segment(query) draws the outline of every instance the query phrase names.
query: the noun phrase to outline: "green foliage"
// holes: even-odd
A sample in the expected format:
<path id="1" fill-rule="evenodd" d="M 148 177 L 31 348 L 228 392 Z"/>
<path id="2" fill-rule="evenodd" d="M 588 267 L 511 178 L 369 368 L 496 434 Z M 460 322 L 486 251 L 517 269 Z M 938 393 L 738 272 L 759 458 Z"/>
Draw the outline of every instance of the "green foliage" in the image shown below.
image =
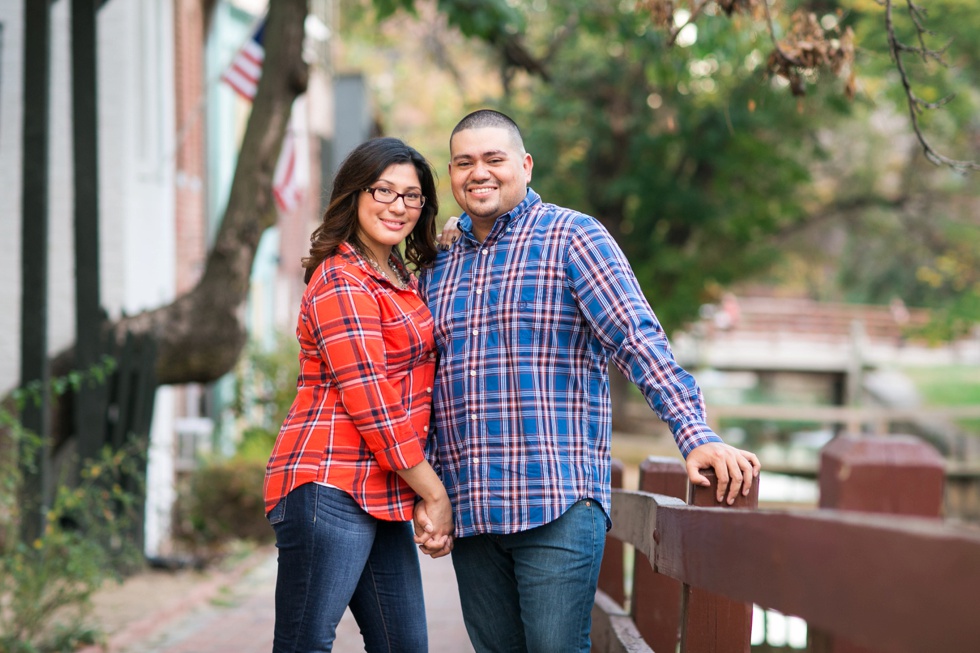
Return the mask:
<path id="1" fill-rule="evenodd" d="M 851 302 L 885 304 L 894 296 L 901 297 L 908 305 L 935 309 L 933 321 L 914 335 L 934 341 L 946 341 L 967 336 L 980 320 L 980 224 L 971 224 L 971 217 L 964 218 L 937 206 L 924 221 L 919 214 L 882 210 L 868 211 L 862 220 L 851 225 L 838 273 L 838 284 L 846 290 L 844 297 Z"/>
<path id="2" fill-rule="evenodd" d="M 450 23 L 458 28 L 466 36 L 475 37 L 492 42 L 497 40 L 504 34 L 520 33 L 524 28 L 524 16 L 505 0 L 438 0 L 439 11 L 445 15 Z M 374 0 L 373 4 L 377 12 L 377 19 L 381 21 L 387 19 L 400 9 L 416 15 L 416 0 Z"/>
<path id="3" fill-rule="evenodd" d="M 903 373 L 913 380 L 926 405 L 931 407 L 980 406 L 980 367 L 964 365 L 962 366 L 928 367 L 911 367 L 904 369 Z M 961 427 L 980 435 L 980 420 L 958 420 Z"/>
<path id="4" fill-rule="evenodd" d="M 502 106 L 525 127 L 525 142 L 535 161 L 533 186 L 546 199 L 598 217 L 620 241 L 662 323 L 674 329 L 695 315 L 700 303 L 713 300 L 720 288 L 768 268 L 778 255 L 775 237 L 806 219 L 810 162 L 823 156 L 814 134 L 822 121 L 800 108 L 784 89 L 774 89 L 762 75 L 756 35 L 750 30 L 735 38 L 719 20 L 704 23 L 694 44 L 666 52 L 665 35 L 650 24 L 649 16 L 629 5 L 583 0 L 573 3 L 550 3 L 530 21 L 528 40 L 550 41 L 554 25 L 575 23 L 549 61 L 550 82 L 530 81 Z"/>
<path id="5" fill-rule="evenodd" d="M 86 623 L 92 594 L 107 580 L 118 579 L 123 572 L 139 565 L 143 557 L 128 537 L 139 520 L 141 488 L 134 486 L 142 476 L 143 453 L 134 445 L 115 451 L 104 449 L 98 459 L 83 465 L 77 484 L 60 483 L 48 513 L 43 533 L 33 542 L 22 542 L 18 535 L 22 472 L 33 467 L 47 446 L 43 439 L 23 428 L 13 412 L 0 407 L 0 448 L 4 449 L 0 461 L 0 599 L 0 651 L 35 653 L 73 651 L 80 645 L 96 642 L 99 630 Z M 99 379 L 109 364 L 103 363 L 98 372 L 80 373 L 54 384 L 55 392 L 91 378 Z M 40 389 L 34 386 L 15 393 L 18 404 L 31 401 Z"/>
<path id="6" fill-rule="evenodd" d="M 50 380 L 48 390 L 54 395 L 62 395 L 69 391 L 79 391 L 83 386 L 96 387 L 104 384 L 117 367 L 115 359 L 105 354 L 100 361 L 86 370 L 73 370 L 64 376 Z M 20 411 L 29 403 L 36 407 L 41 406 L 43 395 L 43 383 L 39 380 L 34 380 L 22 387 L 14 390 L 10 393 L 9 398 L 14 411 Z M 16 418 L 8 412 L 0 425 L 13 427 L 16 422 Z"/>
<path id="7" fill-rule="evenodd" d="M 235 396 L 232 407 L 234 415 L 241 426 L 241 436 L 234 456 L 229 459 L 214 458 L 200 461 L 199 466 L 182 482 L 175 511 L 174 526 L 175 538 L 196 557 L 209 558 L 221 555 L 236 541 L 268 542 L 274 534 L 265 517 L 263 490 L 265 467 L 280 427 L 286 416 L 295 396 L 298 373 L 298 343 L 292 335 L 280 334 L 271 348 L 256 342 L 250 343 L 236 370 Z"/>
<path id="8" fill-rule="evenodd" d="M 180 489 L 175 522 L 175 537 L 198 557 L 209 558 L 222 555 L 231 544 L 241 540 L 264 543 L 272 540 L 273 532 L 265 517 L 263 491 L 265 460 L 249 460 L 238 457 L 232 459 L 208 461 L 195 470 Z"/>
<path id="9" fill-rule="evenodd" d="M 275 439 L 296 394 L 296 384 L 299 371 L 298 356 L 298 344 L 294 336 L 279 333 L 272 348 L 265 347 L 256 342 L 251 342 L 235 372 L 236 380 L 236 392 L 232 409 L 237 419 L 245 425 L 242 429 L 242 438 L 238 446 L 237 455 L 246 459 L 267 461 Z"/>
<path id="10" fill-rule="evenodd" d="M 935 59 L 906 56 L 904 60 L 914 92 L 926 101 L 935 102 L 947 96 L 953 100 L 938 110 L 924 112 L 920 117 L 932 140 L 954 154 L 976 157 L 976 148 L 970 148 L 968 139 L 957 138 L 958 134 L 978 129 L 976 122 L 978 99 L 976 90 L 980 85 L 980 46 L 974 36 L 980 25 L 980 13 L 972 0 L 930 0 L 925 27 L 930 31 L 924 37 L 924 46 L 943 54 L 944 65 Z M 846 0 L 839 3 L 845 13 L 844 23 L 853 26 L 859 46 L 858 72 L 863 82 L 863 91 L 872 102 L 890 101 L 897 107 L 904 107 L 906 101 L 902 85 L 897 83 L 894 63 L 888 53 L 883 7 L 878 3 L 867 0 Z M 919 45 L 913 23 L 903 3 L 894 3 L 892 15 L 897 38 L 911 45 Z"/>
<path id="11" fill-rule="evenodd" d="M 499 99 L 482 83 L 481 94 L 462 99 L 425 81 L 428 94 L 441 98 L 430 107 L 422 97 L 409 104 L 429 116 L 429 129 L 446 129 L 446 106 L 457 116 L 477 106 L 497 106 L 512 114 L 524 128 L 526 144 L 535 161 L 533 186 L 546 199 L 598 217 L 621 243 L 661 321 L 670 331 L 692 318 L 701 303 L 715 301 L 724 289 L 760 281 L 786 286 L 818 299 L 880 303 L 900 295 L 910 305 L 941 309 L 929 337 L 946 338 L 963 333 L 979 318 L 980 288 L 974 275 L 952 276 L 945 271 L 955 259 L 959 269 L 976 260 L 953 247 L 958 241 L 978 252 L 977 187 L 970 180 L 927 163 L 912 133 L 904 91 L 888 53 L 883 8 L 873 0 L 831 0 L 808 6 L 823 24 L 853 29 L 856 36 L 856 85 L 820 70 L 807 73 L 806 98 L 794 99 L 785 83 L 764 73 L 772 45 L 764 22 L 745 13 L 726 17 L 715 2 L 699 5 L 696 39 L 671 47 L 650 9 L 657 4 L 684 10 L 678 3 L 512 0 L 506 4 L 523 19 L 503 18 L 489 33 L 519 34 L 528 52 L 542 62 L 548 76 L 507 74 L 509 95 Z M 974 36 L 980 17 L 973 0 L 939 0 L 929 5 L 927 47 L 939 50 L 951 39 L 945 66 L 911 56 L 904 58 L 916 94 L 930 101 L 954 94 L 952 103 L 921 118 L 931 141 L 942 152 L 960 159 L 977 159 L 980 49 Z M 451 38 L 437 44 L 434 62 L 471 85 L 502 61 L 514 64 L 505 48 L 483 32 L 486 48 L 446 51 Z M 897 2 L 892 11 L 899 37 L 916 43 L 907 7 Z M 402 25 L 387 33 L 385 73 L 390 72 L 398 39 L 419 35 Z M 785 20 L 801 3 L 776 6 L 776 38 L 785 37 Z M 470 5 L 464 0 L 437 5 L 450 22 Z M 405 88 L 384 107 L 389 119 L 405 111 Z M 413 0 L 377 0 L 374 4 L 414 8 Z"/>

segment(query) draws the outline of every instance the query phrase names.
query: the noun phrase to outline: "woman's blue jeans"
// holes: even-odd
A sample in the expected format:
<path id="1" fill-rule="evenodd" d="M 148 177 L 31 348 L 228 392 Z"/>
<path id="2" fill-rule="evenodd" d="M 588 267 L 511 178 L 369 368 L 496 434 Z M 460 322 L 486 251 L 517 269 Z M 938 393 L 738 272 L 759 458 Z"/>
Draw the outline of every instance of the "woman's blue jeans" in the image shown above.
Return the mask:
<path id="1" fill-rule="evenodd" d="M 380 521 L 361 509 L 349 494 L 336 489 L 312 483 L 295 488 L 267 515 L 275 531 L 278 551 L 278 571 L 275 600 L 276 614 L 273 653 L 308 653 L 331 652 L 339 623 L 348 605 L 360 628 L 367 653 L 427 652 L 427 636 L 420 568 L 410 523 Z"/>
<path id="2" fill-rule="evenodd" d="M 584 500 L 575 504 L 554 522 L 522 532 L 505 535 L 480 535 L 458 538 L 455 542 L 452 556 L 465 624 L 471 641 L 477 653 L 588 653 L 590 645 L 591 615 L 605 541 L 607 518 L 601 506 L 595 500 Z"/>

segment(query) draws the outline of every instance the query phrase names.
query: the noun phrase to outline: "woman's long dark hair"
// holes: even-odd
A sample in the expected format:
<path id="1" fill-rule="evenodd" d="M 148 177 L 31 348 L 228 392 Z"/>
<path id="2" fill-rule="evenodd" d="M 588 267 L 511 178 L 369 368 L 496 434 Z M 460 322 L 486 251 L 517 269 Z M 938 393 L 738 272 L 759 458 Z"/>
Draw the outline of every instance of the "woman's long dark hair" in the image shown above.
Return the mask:
<path id="1" fill-rule="evenodd" d="M 437 255 L 435 218 L 438 212 L 435 178 L 430 163 L 417 151 L 397 138 L 385 137 L 368 140 L 352 150 L 344 160 L 335 176 L 330 201 L 320 224 L 311 236 L 310 255 L 301 261 L 306 270 L 305 279 L 308 283 L 316 269 L 324 259 L 334 254 L 341 243 L 349 242 L 362 253 L 368 251 L 358 237 L 358 205 L 360 193 L 379 179 L 384 171 L 391 165 L 408 163 L 415 167 L 425 201 L 418 221 L 405 240 L 405 258 L 416 270 L 430 266 Z M 397 248 L 392 249 L 399 256 Z"/>

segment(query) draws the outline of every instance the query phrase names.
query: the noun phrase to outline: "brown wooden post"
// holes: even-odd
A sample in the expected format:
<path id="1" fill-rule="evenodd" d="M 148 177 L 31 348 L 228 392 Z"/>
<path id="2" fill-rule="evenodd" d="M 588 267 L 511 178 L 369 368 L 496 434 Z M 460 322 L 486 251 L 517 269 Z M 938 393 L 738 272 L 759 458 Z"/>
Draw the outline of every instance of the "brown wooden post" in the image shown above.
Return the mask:
<path id="1" fill-rule="evenodd" d="M 933 447 L 913 436 L 894 435 L 885 437 L 873 437 L 841 436 L 830 441 L 822 450 L 819 474 L 819 506 L 823 508 L 928 517 L 940 517 L 942 513 L 945 476 L 945 461 Z"/>
<path id="2" fill-rule="evenodd" d="M 598 586 L 602 591 L 621 606 L 625 606 L 624 555 L 624 544 L 619 540 L 607 535 L 603 557 L 601 562 Z M 622 461 L 613 458 L 611 468 L 611 487 L 616 488 L 622 488 L 624 467 Z"/>
<path id="3" fill-rule="evenodd" d="M 679 637 L 681 606 L 681 583 L 674 579 L 655 572 L 647 556 L 637 550 L 634 561 L 633 586 L 630 605 L 631 616 L 643 638 L 654 651 L 675 651 Z M 688 479 L 684 462 L 678 458 L 650 456 L 641 463 L 639 471 L 639 490 L 687 500 Z"/>
<path id="4" fill-rule="evenodd" d="M 819 508 L 939 518 L 942 513 L 945 478 L 945 461 L 932 446 L 913 436 L 894 435 L 890 436 L 841 436 L 832 440 L 822 449 L 819 476 Z M 809 649 L 815 653 L 873 653 L 873 649 L 857 645 L 814 628 L 809 628 Z"/>
<path id="5" fill-rule="evenodd" d="M 737 602 L 714 593 L 684 585 L 682 597 L 681 653 L 749 653 L 751 644 L 752 604 Z M 739 495 L 732 506 L 717 502 L 715 495 L 718 481 L 712 470 L 702 470 L 703 474 L 711 480 L 711 487 L 690 486 L 690 505 L 702 507 L 717 507 L 741 509 L 753 509 L 758 507 L 758 479 L 757 477 L 748 496 Z M 738 533 L 732 533 L 731 537 L 738 537 Z"/>

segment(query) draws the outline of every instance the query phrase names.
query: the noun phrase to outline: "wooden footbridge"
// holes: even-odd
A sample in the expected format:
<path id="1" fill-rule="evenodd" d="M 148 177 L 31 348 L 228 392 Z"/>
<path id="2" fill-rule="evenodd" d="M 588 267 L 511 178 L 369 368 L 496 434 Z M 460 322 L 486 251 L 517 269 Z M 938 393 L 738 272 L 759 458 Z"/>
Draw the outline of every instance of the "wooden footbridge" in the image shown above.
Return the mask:
<path id="1" fill-rule="evenodd" d="M 731 298 L 731 317 L 719 307 L 709 306 L 704 317 L 682 333 L 672 334 L 673 349 L 679 361 L 687 368 L 706 367 L 722 370 L 738 370 L 851 374 L 863 368 L 873 368 L 884 364 L 939 365 L 962 363 L 980 363 L 980 339 L 974 336 L 943 346 L 934 346 L 917 335 L 930 318 L 925 309 L 906 309 L 900 313 L 887 306 L 861 305 L 766 297 Z M 716 318 L 721 315 L 727 315 L 723 321 Z"/>

